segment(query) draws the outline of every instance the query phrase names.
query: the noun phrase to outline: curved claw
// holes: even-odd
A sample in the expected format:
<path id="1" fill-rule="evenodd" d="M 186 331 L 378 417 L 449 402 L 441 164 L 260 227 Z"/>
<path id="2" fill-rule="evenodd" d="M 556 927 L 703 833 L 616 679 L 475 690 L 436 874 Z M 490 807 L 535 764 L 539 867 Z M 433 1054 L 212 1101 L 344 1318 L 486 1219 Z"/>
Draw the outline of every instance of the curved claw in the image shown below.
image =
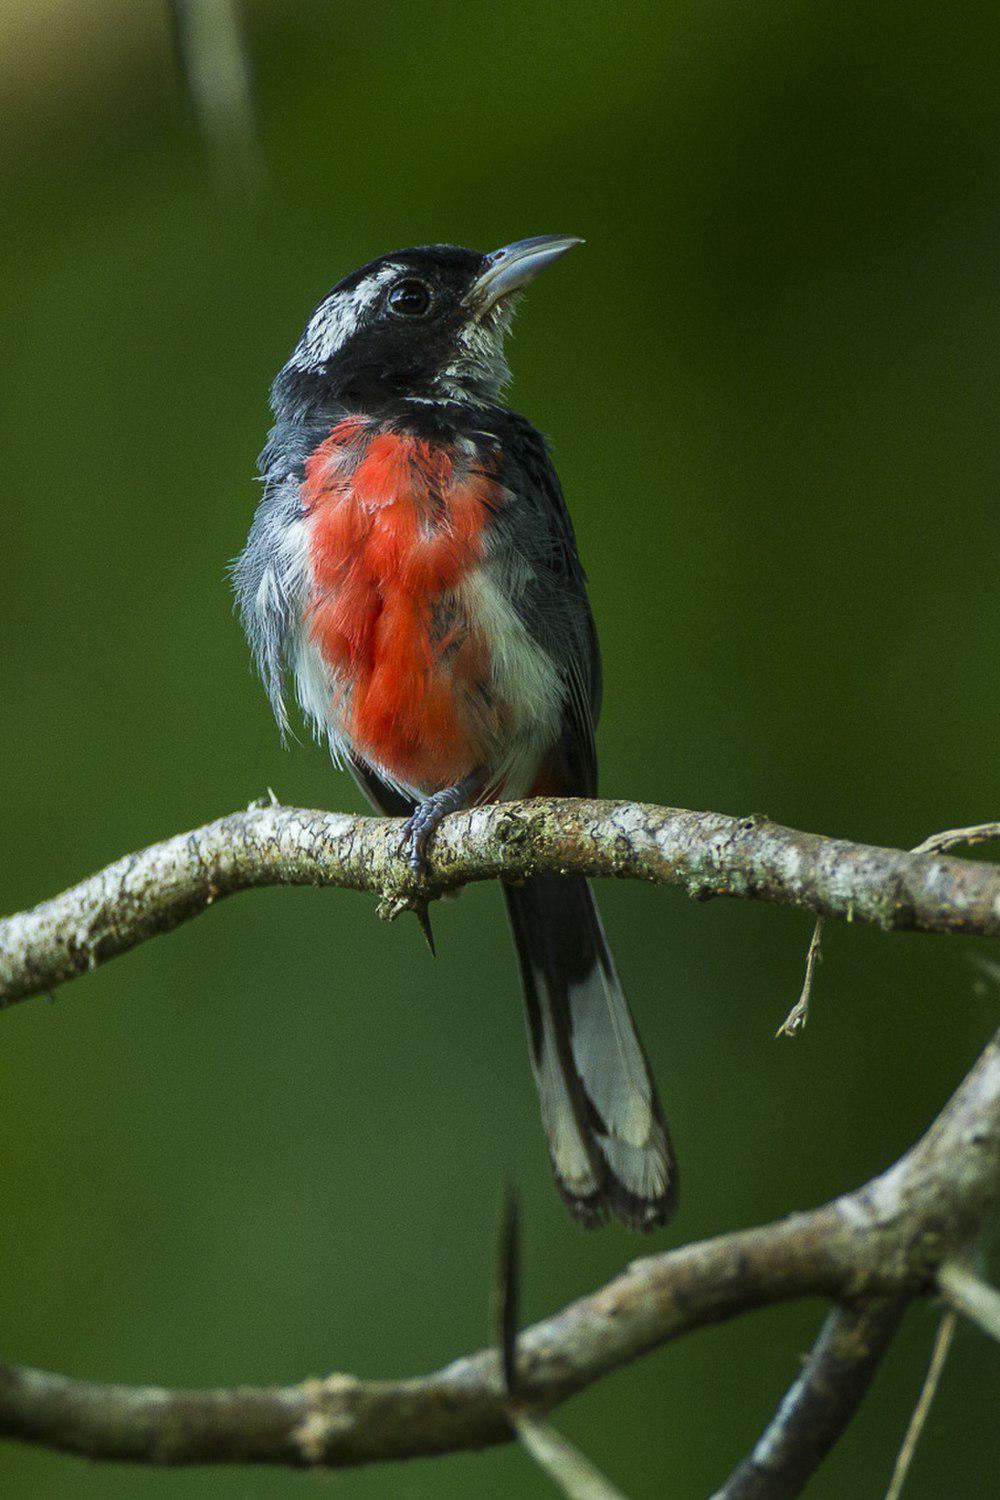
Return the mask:
<path id="1" fill-rule="evenodd" d="M 459 804 L 452 801 L 443 802 L 444 793 L 438 792 L 419 804 L 404 825 L 399 848 L 399 854 L 408 854 L 409 863 L 415 876 L 419 877 L 424 874 L 426 865 L 425 856 L 427 846 L 432 835 L 444 817 Z M 454 788 L 447 788 L 445 792 L 452 792 Z"/>
<path id="2" fill-rule="evenodd" d="M 407 851 L 411 868 L 417 879 L 426 873 L 425 855 L 427 846 L 434 832 L 446 816 L 462 807 L 477 783 L 476 776 L 469 776 L 453 786 L 442 788 L 421 801 L 404 824 L 399 849 L 401 855 Z"/>

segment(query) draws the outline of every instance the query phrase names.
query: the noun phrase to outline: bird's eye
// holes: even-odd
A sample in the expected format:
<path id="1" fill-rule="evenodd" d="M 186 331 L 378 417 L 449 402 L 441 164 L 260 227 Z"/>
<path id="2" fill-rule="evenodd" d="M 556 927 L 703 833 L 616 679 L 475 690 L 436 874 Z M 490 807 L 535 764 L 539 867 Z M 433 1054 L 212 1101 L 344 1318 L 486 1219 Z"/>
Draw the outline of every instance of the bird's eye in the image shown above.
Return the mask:
<path id="1" fill-rule="evenodd" d="M 430 308 L 432 299 L 429 287 L 422 281 L 415 278 L 406 278 L 395 283 L 388 292 L 387 300 L 390 310 L 397 315 L 408 317 L 417 317 L 425 315 Z"/>

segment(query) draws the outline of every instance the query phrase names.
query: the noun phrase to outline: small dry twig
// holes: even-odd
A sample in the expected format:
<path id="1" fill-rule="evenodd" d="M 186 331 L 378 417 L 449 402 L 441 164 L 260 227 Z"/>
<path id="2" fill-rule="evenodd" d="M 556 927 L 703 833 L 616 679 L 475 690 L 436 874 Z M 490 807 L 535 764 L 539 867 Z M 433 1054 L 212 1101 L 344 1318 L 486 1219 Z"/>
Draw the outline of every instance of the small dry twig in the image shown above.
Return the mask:
<path id="1" fill-rule="evenodd" d="M 776 1036 L 793 1036 L 807 1024 L 815 969 L 822 958 L 822 941 L 823 917 L 817 917 L 807 953 L 804 982 L 798 999 L 790 1012 L 776 1032 Z"/>
<path id="2" fill-rule="evenodd" d="M 978 1277 L 966 1266 L 956 1261 L 944 1263 L 938 1273 L 938 1284 L 946 1299 L 954 1309 L 962 1313 L 993 1339 L 1000 1341 L 1000 1293 Z"/>
<path id="3" fill-rule="evenodd" d="M 954 1334 L 957 1321 L 954 1311 L 946 1309 L 940 1318 L 927 1373 L 898 1454 L 885 1500 L 899 1500 L 920 1437 L 936 1393 Z"/>
<path id="4" fill-rule="evenodd" d="M 929 836 L 911 851 L 918 854 L 948 851 L 961 845 L 973 846 L 982 843 L 1000 839 L 1000 820 L 937 833 Z"/>
<path id="5" fill-rule="evenodd" d="M 522 1447 L 551 1478 L 568 1500 L 627 1500 L 622 1492 L 611 1484 L 589 1460 L 550 1425 L 538 1418 L 522 1412 L 512 1414 L 512 1420 Z"/>
<path id="6" fill-rule="evenodd" d="M 816 921 L 807 953 L 803 986 L 797 1001 L 777 1031 L 776 1036 L 794 1036 L 807 1024 L 816 966 L 823 959 L 821 946 L 823 919 L 821 915 Z M 1000 822 L 991 822 L 932 834 L 911 850 L 914 855 L 944 852 L 960 845 L 974 845 L 1000 838 Z"/>
<path id="7" fill-rule="evenodd" d="M 520 1299 L 521 1237 L 519 1203 L 513 1186 L 508 1183 L 505 1190 L 494 1285 L 494 1321 L 511 1426 L 523 1449 L 549 1476 L 569 1500 L 626 1500 L 621 1492 L 612 1486 L 592 1463 L 548 1423 L 530 1412 L 518 1392 L 517 1369 L 517 1345 Z"/>

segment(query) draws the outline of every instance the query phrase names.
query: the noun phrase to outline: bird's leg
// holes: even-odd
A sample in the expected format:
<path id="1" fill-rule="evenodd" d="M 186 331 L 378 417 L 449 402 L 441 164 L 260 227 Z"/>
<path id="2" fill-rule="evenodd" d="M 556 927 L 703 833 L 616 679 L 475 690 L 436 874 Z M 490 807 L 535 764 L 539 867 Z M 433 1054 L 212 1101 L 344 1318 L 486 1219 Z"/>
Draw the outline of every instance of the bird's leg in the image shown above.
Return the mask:
<path id="1" fill-rule="evenodd" d="M 409 861 L 414 874 L 419 877 L 424 872 L 426 847 L 435 830 L 446 816 L 464 806 L 481 784 L 483 778 L 475 772 L 466 776 L 454 785 L 440 789 L 421 801 L 404 825 L 400 848 L 400 854 L 408 849 Z"/>

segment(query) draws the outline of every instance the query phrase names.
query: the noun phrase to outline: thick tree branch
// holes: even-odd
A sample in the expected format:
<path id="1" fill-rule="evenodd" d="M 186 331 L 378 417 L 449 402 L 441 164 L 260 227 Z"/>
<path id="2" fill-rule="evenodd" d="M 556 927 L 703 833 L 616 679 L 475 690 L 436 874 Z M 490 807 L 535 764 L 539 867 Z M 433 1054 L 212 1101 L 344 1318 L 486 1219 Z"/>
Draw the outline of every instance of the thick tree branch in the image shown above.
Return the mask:
<path id="1" fill-rule="evenodd" d="M 751 1451 L 712 1500 L 788 1500 L 800 1494 L 806 1483 L 851 1420 L 866 1393 L 897 1328 L 906 1304 L 904 1298 L 887 1298 L 859 1304 L 841 1305 L 830 1311 L 805 1366 L 785 1396 L 775 1416 Z"/>
<path id="2" fill-rule="evenodd" d="M 687 1332 L 775 1302 L 816 1295 L 849 1302 L 917 1295 L 934 1287 L 938 1269 L 974 1237 L 1000 1197 L 1000 1036 L 992 1043 L 923 1138 L 889 1170 L 860 1189 L 811 1212 L 637 1261 L 620 1278 L 521 1334 L 517 1341 L 517 1398 L 527 1408 L 543 1411 L 646 1352 Z M 485 1350 L 426 1377 L 396 1382 L 361 1382 L 340 1374 L 288 1388 L 183 1392 L 93 1384 L 35 1370 L 0 1365 L 0 1434 L 102 1459 L 162 1463 L 248 1462 L 339 1466 L 433 1454 L 511 1439 L 507 1392 L 496 1353 Z M 818 1353 L 817 1373 L 829 1371 L 829 1350 L 858 1373 L 868 1369 L 863 1348 L 851 1355 L 836 1324 Z"/>
<path id="3" fill-rule="evenodd" d="M 243 889 L 280 884 L 331 885 L 378 893 L 398 908 L 468 882 L 555 872 L 633 878 L 681 887 L 698 900 L 725 895 L 803 908 L 827 916 L 877 923 L 884 928 L 1000 936 L 1000 867 L 933 854 L 914 854 L 798 832 L 757 816 L 741 818 L 618 802 L 541 799 L 472 809 L 447 818 L 432 843 L 427 890 L 419 892 L 398 853 L 399 825 L 382 820 L 275 806 L 252 808 L 129 855 L 50 901 L 0 922 L 0 1005 L 43 992 L 196 915 L 214 902 Z"/>
<path id="4" fill-rule="evenodd" d="M 240 890 L 270 884 L 326 884 L 377 892 L 391 912 L 472 880 L 523 877 L 543 871 L 636 878 L 681 886 L 696 898 L 729 895 L 806 908 L 819 914 L 925 931 L 1000 935 L 1000 869 L 928 852 L 910 854 L 795 832 L 760 818 L 732 818 L 625 803 L 537 801 L 473 809 L 447 819 L 434 841 L 426 886 L 417 886 L 397 851 L 398 827 L 394 823 L 273 806 L 251 809 L 129 856 L 52 900 L 0 923 L 0 1005 L 52 988 Z M 518 1409 L 543 1412 L 595 1380 L 672 1338 L 753 1307 L 820 1294 L 841 1304 L 765 1436 L 720 1493 L 726 1497 L 794 1495 L 848 1420 L 874 1370 L 905 1300 L 933 1287 L 939 1270 L 975 1236 L 1000 1194 L 1000 1049 L 995 1041 L 920 1143 L 880 1178 L 818 1210 L 638 1262 L 622 1277 L 517 1338 Z M 0 1433 L 97 1458 L 164 1463 L 247 1462 L 335 1466 L 429 1454 L 508 1440 L 512 1434 L 509 1398 L 495 1353 L 485 1351 L 419 1380 L 365 1383 L 340 1375 L 285 1388 L 184 1392 L 92 1384 L 36 1370 L 0 1365 Z"/>

